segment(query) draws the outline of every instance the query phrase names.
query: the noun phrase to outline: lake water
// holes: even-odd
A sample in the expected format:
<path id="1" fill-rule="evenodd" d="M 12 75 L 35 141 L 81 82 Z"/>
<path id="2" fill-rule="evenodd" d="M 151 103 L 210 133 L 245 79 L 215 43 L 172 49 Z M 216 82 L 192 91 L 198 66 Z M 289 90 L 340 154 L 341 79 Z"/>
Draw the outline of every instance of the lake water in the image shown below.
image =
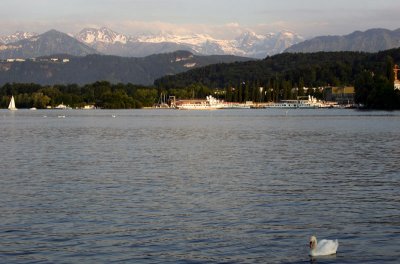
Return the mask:
<path id="1" fill-rule="evenodd" d="M 178 111 L 174 110 L 82 111 L 76 110 L 0 111 L 0 145 L 1 149 L 0 170 L 0 263 L 363 263 L 400 263 L 400 112 L 363 112 L 352 110 L 269 110 Z M 339 239 L 338 255 L 311 260 L 308 256 L 308 239 L 313 233 L 319 238 Z"/>

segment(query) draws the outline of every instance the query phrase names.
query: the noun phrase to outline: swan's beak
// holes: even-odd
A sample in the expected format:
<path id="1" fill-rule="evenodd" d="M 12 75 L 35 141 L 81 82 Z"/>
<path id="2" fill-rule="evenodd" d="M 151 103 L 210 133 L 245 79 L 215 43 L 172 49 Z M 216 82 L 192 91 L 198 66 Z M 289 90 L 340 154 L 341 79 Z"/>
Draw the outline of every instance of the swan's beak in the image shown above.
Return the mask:
<path id="1" fill-rule="evenodd" d="M 312 248 L 312 246 L 313 242 L 311 240 L 309 243 L 309 247 Z"/>

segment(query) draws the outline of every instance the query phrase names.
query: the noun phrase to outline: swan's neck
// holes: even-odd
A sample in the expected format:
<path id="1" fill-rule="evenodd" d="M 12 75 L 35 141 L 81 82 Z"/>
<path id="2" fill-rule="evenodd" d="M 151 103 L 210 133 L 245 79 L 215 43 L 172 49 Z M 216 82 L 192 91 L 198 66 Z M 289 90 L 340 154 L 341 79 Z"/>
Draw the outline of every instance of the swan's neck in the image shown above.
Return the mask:
<path id="1" fill-rule="evenodd" d="M 315 238 L 311 240 L 310 243 L 310 248 L 311 250 L 315 250 L 317 246 L 317 239 Z"/>

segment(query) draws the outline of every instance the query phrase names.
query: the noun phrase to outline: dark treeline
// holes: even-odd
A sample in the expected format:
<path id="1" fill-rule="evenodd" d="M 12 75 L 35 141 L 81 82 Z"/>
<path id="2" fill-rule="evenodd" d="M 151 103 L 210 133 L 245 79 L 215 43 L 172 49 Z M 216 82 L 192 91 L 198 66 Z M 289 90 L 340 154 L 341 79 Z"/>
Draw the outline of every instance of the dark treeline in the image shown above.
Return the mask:
<path id="1" fill-rule="evenodd" d="M 394 64 L 400 62 L 400 48 L 377 53 L 343 52 L 297 53 L 286 53 L 270 57 L 263 60 L 228 64 L 217 64 L 175 75 L 161 78 L 154 82 L 159 89 L 167 91 L 186 90 L 186 94 L 190 92 L 191 88 L 194 93 L 198 91 L 202 92 L 205 88 L 222 90 L 224 99 L 231 101 L 276 101 L 284 99 L 292 99 L 305 94 L 304 86 L 317 89 L 307 89 L 307 93 L 323 100 L 323 95 L 318 87 L 337 86 L 354 86 L 356 93 L 355 97 L 356 103 L 364 104 L 367 108 L 386 109 L 400 109 L 400 92 L 393 89 L 394 74 L 393 70 Z M 195 98 L 201 94 L 194 94 Z"/>
<path id="2" fill-rule="evenodd" d="M 28 108 L 35 107 L 42 110 L 48 106 L 54 107 L 62 103 L 70 106 L 74 108 L 83 106 L 89 104 L 95 105 L 96 107 L 108 109 L 120 109 L 139 108 L 151 106 L 157 101 L 158 95 L 157 89 L 153 87 L 148 87 L 129 84 L 113 84 L 103 81 L 81 86 L 75 84 L 67 85 L 42 86 L 37 84 L 20 84 L 16 83 L 3 85 L 0 89 L 0 108 L 7 108 L 11 95 L 14 95 L 17 108 Z"/>

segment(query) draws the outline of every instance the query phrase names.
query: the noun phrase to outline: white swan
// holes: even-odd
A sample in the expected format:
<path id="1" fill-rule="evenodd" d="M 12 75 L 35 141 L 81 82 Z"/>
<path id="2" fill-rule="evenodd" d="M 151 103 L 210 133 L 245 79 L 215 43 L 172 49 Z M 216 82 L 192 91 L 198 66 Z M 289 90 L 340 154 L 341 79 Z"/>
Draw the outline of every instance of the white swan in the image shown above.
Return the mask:
<path id="1" fill-rule="evenodd" d="M 339 246 L 338 240 L 328 240 L 324 239 L 319 242 L 318 244 L 317 239 L 315 236 L 311 236 L 310 239 L 310 256 L 323 256 L 336 254 L 338 246 Z"/>

